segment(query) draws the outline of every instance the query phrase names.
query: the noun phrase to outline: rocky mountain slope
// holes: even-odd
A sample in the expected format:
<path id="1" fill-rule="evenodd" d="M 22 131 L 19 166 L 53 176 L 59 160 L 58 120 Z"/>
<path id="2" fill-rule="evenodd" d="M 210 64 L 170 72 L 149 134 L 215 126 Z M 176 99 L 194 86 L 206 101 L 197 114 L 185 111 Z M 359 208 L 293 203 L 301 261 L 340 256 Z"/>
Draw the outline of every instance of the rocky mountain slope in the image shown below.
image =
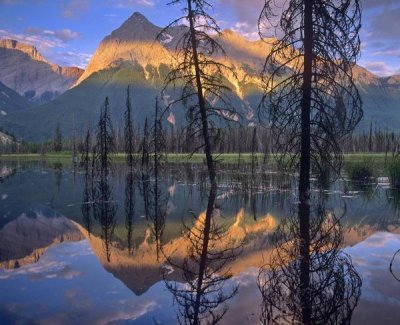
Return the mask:
<path id="1" fill-rule="evenodd" d="M 31 108 L 33 106 L 31 102 L 0 82 L 0 116 L 5 116 L 10 113 L 17 111 Z"/>
<path id="2" fill-rule="evenodd" d="M 71 87 L 82 74 L 84 70 L 74 67 L 63 67 L 47 62 L 35 47 L 12 40 L 3 38 L 0 42 L 0 81 L 5 85 L 31 101 L 37 103 L 45 103 L 57 97 Z"/>
<path id="3" fill-rule="evenodd" d="M 59 121 L 64 135 L 69 136 L 73 129 L 72 122 L 75 118 L 75 128 L 81 130 L 95 126 L 102 105 L 106 96 L 109 96 L 112 119 L 117 128 L 122 128 L 123 114 L 125 105 L 126 87 L 131 86 L 131 95 L 136 123 L 141 125 L 146 117 L 152 118 L 154 110 L 154 97 L 159 96 L 164 84 L 164 78 L 176 62 L 175 44 L 187 26 L 177 26 L 161 34 L 160 39 L 155 39 L 163 29 L 149 22 L 141 13 L 135 13 L 118 28 L 102 40 L 85 71 L 76 82 L 74 87 L 56 99 L 37 108 L 33 111 L 16 112 L 0 118 L 0 127 L 13 133 L 18 137 L 36 141 L 46 138 L 51 138 Z M 243 118 L 242 123 L 246 125 L 257 122 L 257 108 L 262 92 L 260 74 L 266 56 L 270 50 L 270 46 L 262 41 L 250 41 L 237 33 L 224 29 L 219 40 L 226 52 L 226 57 L 220 56 L 219 59 L 233 68 L 238 78 L 225 74 L 226 83 L 232 90 L 232 101 L 239 113 Z M 354 73 L 364 105 L 364 119 L 358 128 L 359 132 L 368 129 L 371 122 L 380 127 L 400 131 L 400 77 L 380 78 L 360 67 L 355 67 Z M 168 113 L 174 115 L 177 124 L 184 122 L 184 109 L 178 106 Z M 166 89 L 165 101 L 174 97 L 175 93 L 173 89 Z"/>

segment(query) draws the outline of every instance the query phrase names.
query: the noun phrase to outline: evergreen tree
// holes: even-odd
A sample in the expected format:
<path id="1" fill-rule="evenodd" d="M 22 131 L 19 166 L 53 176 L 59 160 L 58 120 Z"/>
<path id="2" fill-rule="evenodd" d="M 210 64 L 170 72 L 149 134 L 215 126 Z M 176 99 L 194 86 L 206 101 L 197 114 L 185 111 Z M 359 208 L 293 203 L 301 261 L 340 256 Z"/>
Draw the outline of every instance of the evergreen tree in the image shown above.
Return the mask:
<path id="1" fill-rule="evenodd" d="M 103 243 L 107 260 L 110 261 L 111 255 L 110 247 L 114 233 L 115 223 L 115 215 L 117 208 L 116 203 L 113 201 L 112 190 L 110 183 L 109 176 L 112 169 L 112 155 L 115 151 L 113 131 L 109 110 L 109 106 L 108 97 L 106 97 L 104 106 L 101 112 L 96 135 L 97 141 L 94 152 L 94 165 L 95 169 L 94 178 L 95 178 L 94 185 L 95 186 L 94 193 L 94 214 L 96 219 L 100 222 L 101 228 L 101 236 Z"/>
<path id="2" fill-rule="evenodd" d="M 60 123 L 58 122 L 56 127 L 55 132 L 53 144 L 53 149 L 55 152 L 59 152 L 62 151 L 62 135 L 60 127 Z"/>
<path id="3" fill-rule="evenodd" d="M 130 98 L 129 85 L 127 88 L 126 109 L 125 114 L 124 140 L 124 147 L 126 156 L 126 160 L 127 164 L 131 171 L 132 171 L 134 160 L 133 154 L 134 154 L 134 138 L 132 122 L 132 111 L 131 107 Z"/>

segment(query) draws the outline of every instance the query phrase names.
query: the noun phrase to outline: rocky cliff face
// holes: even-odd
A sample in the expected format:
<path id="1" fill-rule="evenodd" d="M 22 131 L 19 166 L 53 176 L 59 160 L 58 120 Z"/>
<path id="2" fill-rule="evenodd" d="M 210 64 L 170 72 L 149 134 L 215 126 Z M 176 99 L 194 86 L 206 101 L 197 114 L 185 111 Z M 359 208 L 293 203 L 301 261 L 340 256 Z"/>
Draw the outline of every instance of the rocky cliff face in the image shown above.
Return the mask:
<path id="1" fill-rule="evenodd" d="M 90 61 L 87 68 L 77 82 L 77 85 L 94 73 L 100 71 L 118 67 L 124 62 L 132 63 L 136 63 L 144 68 L 149 64 L 156 66 L 163 64 L 171 65 L 172 61 L 171 56 L 167 49 L 159 42 L 155 41 L 157 36 L 161 31 L 161 29 L 148 21 L 144 16 L 136 12 L 117 29 L 103 39 Z"/>
<path id="2" fill-rule="evenodd" d="M 71 87 L 82 74 L 84 70 L 73 67 L 63 67 L 47 62 L 35 47 L 14 40 L 4 39 L 0 41 L 0 82 L 18 93 L 32 102 L 43 103 L 51 100 L 63 93 Z"/>

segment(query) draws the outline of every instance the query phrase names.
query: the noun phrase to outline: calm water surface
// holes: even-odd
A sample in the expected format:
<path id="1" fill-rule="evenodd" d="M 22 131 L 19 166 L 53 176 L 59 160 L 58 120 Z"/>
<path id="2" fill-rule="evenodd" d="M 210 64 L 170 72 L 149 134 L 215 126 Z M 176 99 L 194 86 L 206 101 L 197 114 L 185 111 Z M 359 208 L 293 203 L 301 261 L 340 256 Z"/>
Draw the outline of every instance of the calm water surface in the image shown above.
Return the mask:
<path id="1" fill-rule="evenodd" d="M 152 171 L 145 175 L 138 171 L 131 176 L 123 166 L 116 166 L 109 179 L 100 205 L 90 180 L 82 169 L 72 169 L 56 164 L 10 162 L 0 165 L 0 324 L 24 323 L 73 324 L 99 323 L 172 324 L 217 321 L 223 324 L 298 323 L 308 317 L 314 323 L 397 324 L 400 317 L 400 260 L 400 235 L 399 220 L 400 194 L 390 188 L 385 177 L 372 184 L 359 185 L 343 179 L 320 191 L 317 180 L 313 181 L 312 217 L 308 226 L 309 242 L 307 259 L 302 258 L 301 245 L 304 235 L 300 233 L 296 213 L 296 177 L 259 167 L 252 174 L 249 167 L 220 166 L 215 212 L 208 231 L 204 213 L 209 197 L 207 174 L 199 165 L 170 165 L 163 168 L 156 187 Z M 203 243 L 206 236 L 208 241 L 205 252 Z"/>

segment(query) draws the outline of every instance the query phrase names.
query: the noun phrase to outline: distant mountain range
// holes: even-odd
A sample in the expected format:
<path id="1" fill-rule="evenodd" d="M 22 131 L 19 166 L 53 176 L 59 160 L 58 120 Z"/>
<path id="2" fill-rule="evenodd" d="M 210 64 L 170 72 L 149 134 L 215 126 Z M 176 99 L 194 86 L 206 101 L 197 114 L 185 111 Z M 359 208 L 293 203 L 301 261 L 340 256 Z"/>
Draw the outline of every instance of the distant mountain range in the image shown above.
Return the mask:
<path id="1" fill-rule="evenodd" d="M 144 119 L 153 115 L 154 98 L 159 95 L 164 83 L 164 79 L 175 63 L 175 45 L 186 26 L 174 26 L 157 41 L 156 37 L 163 29 L 149 22 L 141 13 L 134 13 L 127 21 L 103 39 L 84 72 L 76 68 L 63 68 L 47 63 L 33 47 L 4 39 L 0 44 L 0 82 L 32 102 L 46 102 L 37 107 L 18 110 L 19 104 L 13 108 L 3 109 L 7 114 L 0 116 L 0 128 L 6 130 L 19 138 L 36 141 L 52 138 L 58 121 L 64 135 L 69 136 L 74 128 L 82 133 L 87 127 L 94 127 L 106 95 L 110 99 L 112 118 L 117 129 L 122 127 L 127 85 L 131 86 L 131 94 L 135 123 L 143 123 Z M 257 122 L 256 110 L 262 92 L 260 74 L 266 56 L 270 50 L 269 45 L 262 41 L 249 41 L 241 35 L 230 30 L 223 30 L 219 40 L 226 52 L 226 57 L 217 58 L 233 68 L 238 76 L 238 80 L 229 75 L 225 75 L 226 82 L 233 90 L 232 101 L 243 118 L 242 123 L 246 125 Z M 367 130 L 371 122 L 380 127 L 400 131 L 400 76 L 381 78 L 356 65 L 354 73 L 364 104 L 364 118 L 357 131 Z M 167 114 L 173 115 L 177 125 L 184 120 L 184 111 L 182 107 L 177 107 Z M 175 95 L 173 88 L 167 90 L 166 102 Z M 21 74 L 20 62 L 24 62 L 26 75 Z"/>
<path id="2" fill-rule="evenodd" d="M 20 95 L 35 104 L 39 104 L 47 102 L 55 98 L 70 88 L 83 73 L 82 69 L 74 67 L 61 67 L 45 60 L 35 47 L 12 40 L 3 38 L 0 42 L 0 82 L 12 89 Z"/>

